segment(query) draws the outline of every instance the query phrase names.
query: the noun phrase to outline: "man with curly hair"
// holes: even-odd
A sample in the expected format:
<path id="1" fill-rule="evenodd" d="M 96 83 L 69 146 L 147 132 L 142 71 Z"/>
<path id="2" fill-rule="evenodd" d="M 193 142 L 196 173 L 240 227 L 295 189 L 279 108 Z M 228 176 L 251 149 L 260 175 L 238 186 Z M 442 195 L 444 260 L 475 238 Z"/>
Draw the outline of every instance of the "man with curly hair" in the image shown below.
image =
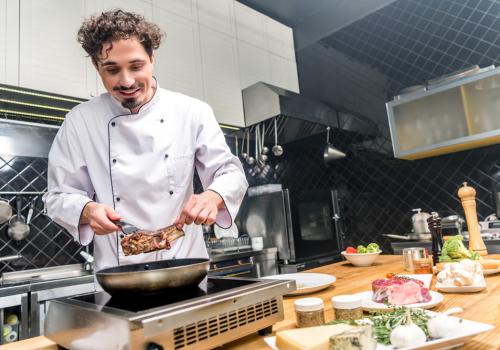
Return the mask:
<path id="1" fill-rule="evenodd" d="M 163 89 L 153 76 L 154 50 L 159 47 L 163 34 L 157 26 L 144 20 L 143 16 L 115 9 L 90 18 L 83 23 L 78 33 L 78 40 L 90 57 L 102 80 L 107 92 L 75 107 L 67 115 L 54 141 L 49 156 L 48 191 L 44 198 L 49 217 L 65 228 L 84 246 L 94 241 L 95 268 L 98 270 L 105 267 L 164 259 L 208 256 L 205 246 L 200 224 L 216 224 L 225 228 L 231 227 L 248 185 L 240 161 L 231 154 L 211 109 L 207 104 L 191 97 Z M 172 243 L 171 249 L 132 256 L 125 256 L 119 243 L 120 231 L 112 221 L 122 219 L 144 229 L 153 230 L 175 223 L 179 228 L 184 228 L 186 236 Z M 196 168 L 205 191 L 197 196 L 193 194 L 193 175 Z"/>

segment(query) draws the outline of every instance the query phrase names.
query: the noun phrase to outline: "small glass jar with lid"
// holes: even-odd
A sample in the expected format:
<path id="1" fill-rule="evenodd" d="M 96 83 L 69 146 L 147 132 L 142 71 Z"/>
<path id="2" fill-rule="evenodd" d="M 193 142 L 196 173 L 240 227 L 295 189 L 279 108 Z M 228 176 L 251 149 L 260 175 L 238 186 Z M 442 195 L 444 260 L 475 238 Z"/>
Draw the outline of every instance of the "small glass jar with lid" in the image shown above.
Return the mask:
<path id="1" fill-rule="evenodd" d="M 296 323 L 299 328 L 305 327 L 309 327 L 322 325 L 325 323 L 324 312 L 324 304 L 322 299 L 318 298 L 303 298 L 295 301 L 294 304 L 296 315 Z"/>
<path id="2" fill-rule="evenodd" d="M 336 320 L 343 320 L 348 321 L 360 319 L 363 317 L 362 301 L 360 297 L 355 295 L 340 295 L 332 297 L 332 305 L 334 312 Z"/>

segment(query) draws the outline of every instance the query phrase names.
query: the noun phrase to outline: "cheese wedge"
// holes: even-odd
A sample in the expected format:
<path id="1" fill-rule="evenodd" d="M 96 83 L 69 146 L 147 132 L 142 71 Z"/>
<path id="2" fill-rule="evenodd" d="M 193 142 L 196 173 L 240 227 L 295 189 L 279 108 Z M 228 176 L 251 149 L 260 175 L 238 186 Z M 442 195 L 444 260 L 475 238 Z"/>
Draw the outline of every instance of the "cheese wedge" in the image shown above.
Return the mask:
<path id="1" fill-rule="evenodd" d="M 355 328 L 357 327 L 344 324 L 338 324 L 336 325 L 331 325 L 293 329 L 277 332 L 276 337 L 276 347 L 281 350 L 329 350 L 329 341 L 330 337 Z"/>
<path id="2" fill-rule="evenodd" d="M 350 330 L 334 336 L 330 337 L 330 350 L 376 350 L 377 344 L 373 336 L 373 331 L 371 325 L 366 325 L 355 329 Z"/>

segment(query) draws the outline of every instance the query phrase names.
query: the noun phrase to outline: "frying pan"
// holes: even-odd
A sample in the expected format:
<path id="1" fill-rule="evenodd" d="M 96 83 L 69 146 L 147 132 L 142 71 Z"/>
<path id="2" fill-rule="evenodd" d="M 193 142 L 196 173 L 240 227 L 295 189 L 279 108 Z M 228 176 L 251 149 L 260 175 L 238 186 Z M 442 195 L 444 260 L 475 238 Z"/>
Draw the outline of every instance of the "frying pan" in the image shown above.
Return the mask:
<path id="1" fill-rule="evenodd" d="M 105 291 L 112 295 L 139 293 L 146 293 L 157 292 L 165 289 L 196 286 L 204 279 L 208 272 L 210 264 L 210 260 L 205 258 L 188 258 L 182 259 L 162 260 L 153 262 L 124 265 L 103 269 L 96 272 L 96 276 L 99 283 Z"/>

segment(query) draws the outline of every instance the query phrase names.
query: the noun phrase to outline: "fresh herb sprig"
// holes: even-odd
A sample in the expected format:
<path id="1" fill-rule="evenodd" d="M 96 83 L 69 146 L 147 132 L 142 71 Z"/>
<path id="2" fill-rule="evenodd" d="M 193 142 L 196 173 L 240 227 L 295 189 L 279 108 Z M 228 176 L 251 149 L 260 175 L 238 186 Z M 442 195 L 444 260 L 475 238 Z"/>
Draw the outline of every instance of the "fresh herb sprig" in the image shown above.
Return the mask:
<path id="1" fill-rule="evenodd" d="M 403 324 L 405 321 L 405 317 L 406 307 L 395 307 L 392 311 L 386 312 L 372 312 L 368 318 L 373 324 L 373 330 L 378 343 L 386 345 L 390 344 L 390 335 L 392 330 L 399 325 Z M 427 337 L 429 337 L 427 326 L 427 321 L 431 318 L 424 310 L 414 309 L 410 309 L 412 321 L 423 330 Z"/>

